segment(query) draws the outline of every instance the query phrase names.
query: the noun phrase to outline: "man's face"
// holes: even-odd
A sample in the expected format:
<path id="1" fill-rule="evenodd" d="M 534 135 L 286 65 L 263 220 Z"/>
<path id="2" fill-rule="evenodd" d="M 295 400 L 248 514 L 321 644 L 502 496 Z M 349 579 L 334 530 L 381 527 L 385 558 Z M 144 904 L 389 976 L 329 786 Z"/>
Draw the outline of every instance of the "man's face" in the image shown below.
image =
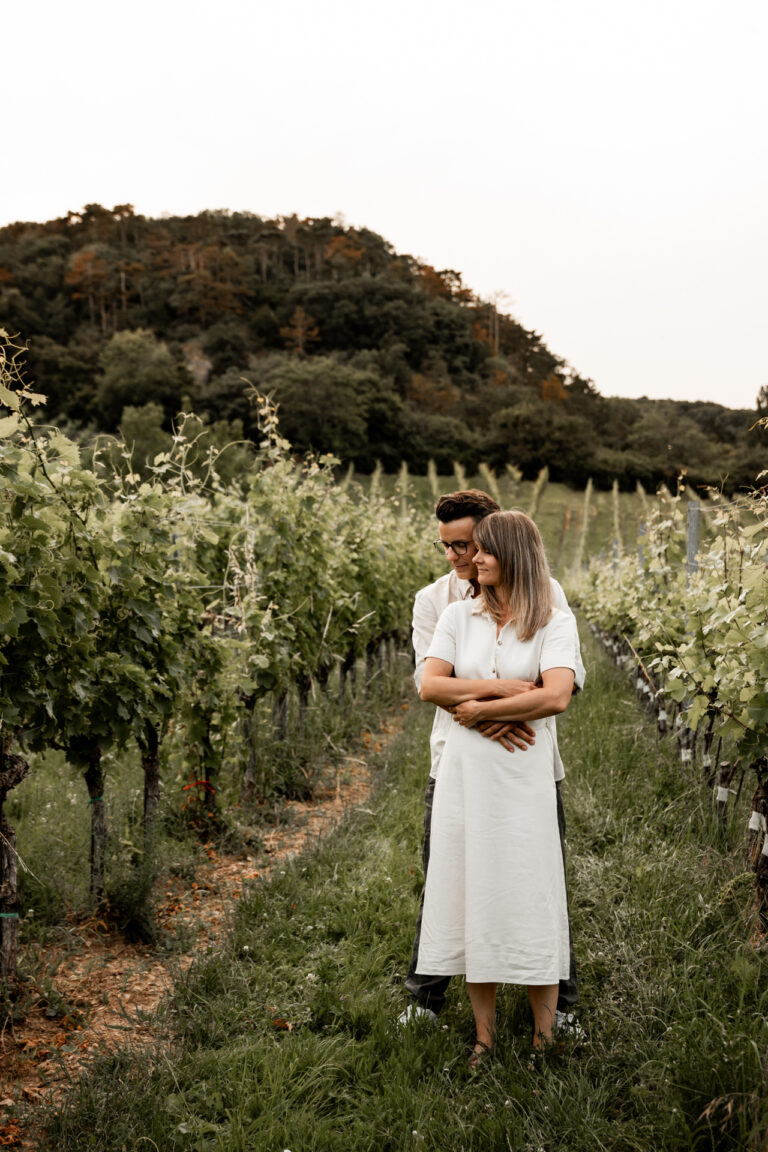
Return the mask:
<path id="1" fill-rule="evenodd" d="M 446 547 L 446 556 L 459 578 L 470 580 L 476 578 L 477 572 L 473 560 L 476 550 L 476 546 L 473 541 L 473 533 L 475 525 L 474 517 L 466 517 L 445 523 L 439 522 L 439 535 L 441 540 Z M 461 544 L 467 544 L 466 551 L 461 548 Z M 459 551 L 454 550 L 453 544 L 458 545 Z"/>

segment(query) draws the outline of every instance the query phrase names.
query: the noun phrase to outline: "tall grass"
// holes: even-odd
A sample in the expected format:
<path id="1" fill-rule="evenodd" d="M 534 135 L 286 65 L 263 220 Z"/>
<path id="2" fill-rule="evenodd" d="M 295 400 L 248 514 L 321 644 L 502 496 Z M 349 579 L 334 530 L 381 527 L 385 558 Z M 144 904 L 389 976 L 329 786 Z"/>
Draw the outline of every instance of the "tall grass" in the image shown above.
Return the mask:
<path id="1" fill-rule="evenodd" d="M 379 793 L 312 853 L 288 862 L 269 886 L 253 889 L 241 905 L 225 949 L 202 956 L 179 984 L 167 1019 L 174 1041 L 152 1060 L 128 1054 L 102 1062 L 49 1122 L 50 1147 L 64 1152 L 85 1147 L 114 1151 L 126 1148 L 356 1152 L 594 1151 L 626 1152 L 763 1150 L 768 1132 L 768 1072 L 765 1065 L 768 956 L 747 941 L 754 924 L 740 863 L 725 840 L 713 849 L 707 823 L 709 798 L 681 774 L 672 747 L 661 744 L 606 658 L 584 637 L 589 676 L 586 690 L 563 718 L 561 746 L 568 769 L 569 889 L 581 984 L 580 1017 L 589 1042 L 536 1070 L 529 1069 L 530 1020 L 522 989 L 501 990 L 498 1057 L 486 1075 L 472 1076 L 465 1064 L 474 1029 L 461 980 L 455 980 L 439 1028 L 396 1029 L 420 883 L 418 860 L 430 710 L 415 703 L 405 712 L 405 731 L 377 757 Z"/>

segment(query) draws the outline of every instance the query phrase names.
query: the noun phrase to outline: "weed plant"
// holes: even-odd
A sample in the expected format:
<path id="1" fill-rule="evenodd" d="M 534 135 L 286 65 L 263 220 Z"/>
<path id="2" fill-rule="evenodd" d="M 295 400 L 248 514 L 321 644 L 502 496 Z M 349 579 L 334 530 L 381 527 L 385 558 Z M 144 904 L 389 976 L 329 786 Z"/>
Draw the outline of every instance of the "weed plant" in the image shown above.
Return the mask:
<path id="1" fill-rule="evenodd" d="M 562 720 L 561 746 L 568 771 L 565 800 L 569 823 L 569 891 L 581 986 L 579 1017 L 588 1039 L 533 1070 L 529 1067 L 531 1025 L 524 990 L 511 987 L 501 990 L 497 1057 L 484 1074 L 471 1074 L 466 1061 L 475 1032 L 462 981 L 456 978 L 438 1026 L 397 1027 L 418 899 L 422 794 L 428 771 L 429 708 L 414 704 L 406 713 L 405 731 L 377 757 L 378 795 L 311 851 L 287 862 L 268 886 L 252 886 L 237 912 L 226 947 L 201 957 L 178 985 L 169 1011 L 175 1042 L 151 1060 L 125 1052 L 96 1066 L 49 1122 L 49 1146 L 61 1152 L 91 1148 L 112 1152 L 149 1147 L 200 1152 L 449 1152 L 662 1152 L 763 1151 L 768 1137 L 768 1072 L 766 1065 L 768 966 L 765 944 L 755 940 L 751 893 L 738 852 L 712 841 L 704 814 L 710 802 L 698 782 L 682 776 L 672 743 L 661 743 L 616 670 L 586 635 L 587 689 Z"/>

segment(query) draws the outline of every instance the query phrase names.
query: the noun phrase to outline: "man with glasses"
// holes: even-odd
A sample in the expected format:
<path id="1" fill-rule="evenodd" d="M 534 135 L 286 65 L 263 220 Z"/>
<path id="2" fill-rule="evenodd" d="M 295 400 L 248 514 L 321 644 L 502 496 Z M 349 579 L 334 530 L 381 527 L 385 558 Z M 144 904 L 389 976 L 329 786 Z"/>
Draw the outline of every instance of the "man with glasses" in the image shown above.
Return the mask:
<path id="1" fill-rule="evenodd" d="M 435 509 L 440 539 L 433 546 L 450 561 L 451 571 L 416 593 L 413 612 L 413 642 L 416 665 L 414 677 L 418 690 L 424 663 L 438 619 L 449 603 L 479 595 L 477 572 L 473 560 L 476 549 L 472 533 L 477 522 L 501 508 L 490 496 L 480 490 L 465 490 L 444 495 L 438 501 Z M 411 961 L 405 984 L 413 999 L 398 1021 L 402 1026 L 420 1018 L 434 1022 L 444 1005 L 450 977 L 416 973 L 423 908 L 422 894 Z M 447 735 L 453 722 L 450 712 L 437 707 L 430 740 L 431 768 L 425 799 L 423 866 L 425 880 L 429 861 L 432 806 L 437 773 Z M 560 982 L 555 1028 L 578 1039 L 584 1034 L 571 1010 L 578 998 L 578 992 L 573 945 L 570 939 L 570 979 Z M 499 740 L 510 754 L 521 752 L 534 743 L 534 731 L 525 723 L 495 722 L 477 726 L 485 736 Z M 556 745 L 555 756 L 557 808 L 562 850 L 565 859 L 565 820 L 561 797 L 562 763 Z M 555 607 L 571 612 L 559 583 L 552 579 Z M 585 673 L 578 648 L 574 691 L 583 687 Z"/>

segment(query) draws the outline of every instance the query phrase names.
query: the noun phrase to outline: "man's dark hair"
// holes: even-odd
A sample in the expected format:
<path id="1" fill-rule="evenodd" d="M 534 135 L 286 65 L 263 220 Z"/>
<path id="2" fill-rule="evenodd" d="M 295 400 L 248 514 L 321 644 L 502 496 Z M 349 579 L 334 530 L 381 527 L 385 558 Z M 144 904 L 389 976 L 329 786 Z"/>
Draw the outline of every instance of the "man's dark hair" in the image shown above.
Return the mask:
<path id="1" fill-rule="evenodd" d="M 471 517 L 476 521 L 481 520 L 488 515 L 500 511 L 499 505 L 485 492 L 475 489 L 458 491 L 441 496 L 436 505 L 435 512 L 437 519 L 442 523 L 446 523 L 466 517 Z"/>

